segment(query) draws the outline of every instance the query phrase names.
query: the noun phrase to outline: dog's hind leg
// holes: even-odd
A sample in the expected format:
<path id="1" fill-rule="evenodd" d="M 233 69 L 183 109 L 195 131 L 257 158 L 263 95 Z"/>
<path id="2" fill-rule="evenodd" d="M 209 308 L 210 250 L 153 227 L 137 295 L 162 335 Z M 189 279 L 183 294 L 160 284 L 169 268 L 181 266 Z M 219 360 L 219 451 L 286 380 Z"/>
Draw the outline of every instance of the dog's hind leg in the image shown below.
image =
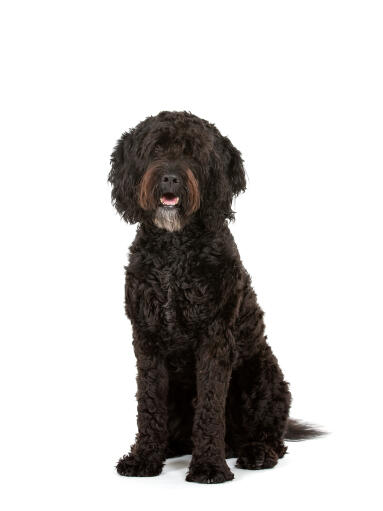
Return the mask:
<path id="1" fill-rule="evenodd" d="M 286 430 L 291 399 L 288 385 L 284 380 L 277 361 L 268 345 L 264 343 L 255 355 L 243 363 L 233 374 L 228 403 L 231 408 L 231 417 L 237 417 L 236 430 L 237 449 L 238 456 L 237 467 L 247 469 L 254 469 L 271 468 L 277 464 L 279 458 L 283 457 L 287 449 L 283 441 Z"/>

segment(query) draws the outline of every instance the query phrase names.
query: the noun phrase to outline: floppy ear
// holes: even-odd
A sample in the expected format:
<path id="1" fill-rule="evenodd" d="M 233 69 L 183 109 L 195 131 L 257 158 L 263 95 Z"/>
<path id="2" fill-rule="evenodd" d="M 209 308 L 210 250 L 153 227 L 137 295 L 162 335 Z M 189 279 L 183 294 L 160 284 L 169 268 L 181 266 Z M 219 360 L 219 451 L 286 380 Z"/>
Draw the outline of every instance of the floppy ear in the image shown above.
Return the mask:
<path id="1" fill-rule="evenodd" d="M 111 156 L 111 163 L 112 167 L 108 179 L 112 186 L 112 201 L 117 210 L 126 221 L 130 223 L 135 223 L 139 221 L 141 216 L 141 211 L 138 205 L 137 196 L 137 185 L 136 181 L 137 171 L 137 163 L 132 151 L 133 139 L 132 133 L 124 133 L 118 141 Z"/>
<path id="2" fill-rule="evenodd" d="M 227 137 L 223 137 L 224 145 L 227 151 L 226 170 L 232 189 L 233 195 L 237 195 L 246 189 L 246 179 L 245 172 L 243 164 L 243 160 L 239 151 L 233 146 L 231 142 Z"/>
<path id="3" fill-rule="evenodd" d="M 212 230 L 216 230 L 226 220 L 234 220 L 235 213 L 231 209 L 233 197 L 246 189 L 246 181 L 242 158 L 240 153 L 232 144 L 229 139 L 218 134 L 216 146 L 210 155 L 209 174 L 208 182 L 203 192 L 201 206 L 199 214 L 205 225 Z"/>

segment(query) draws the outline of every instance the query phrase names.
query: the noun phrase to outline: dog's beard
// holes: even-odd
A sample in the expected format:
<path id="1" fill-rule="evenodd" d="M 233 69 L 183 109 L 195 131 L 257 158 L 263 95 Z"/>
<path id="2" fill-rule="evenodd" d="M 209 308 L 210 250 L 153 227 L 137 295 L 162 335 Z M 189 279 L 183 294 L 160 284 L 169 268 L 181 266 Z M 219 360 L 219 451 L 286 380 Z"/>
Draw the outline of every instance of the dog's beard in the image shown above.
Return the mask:
<path id="1" fill-rule="evenodd" d="M 154 224 L 158 227 L 166 230 L 172 232 L 179 231 L 182 227 L 181 223 L 181 219 L 177 208 L 159 207 L 156 210 L 154 218 Z"/>

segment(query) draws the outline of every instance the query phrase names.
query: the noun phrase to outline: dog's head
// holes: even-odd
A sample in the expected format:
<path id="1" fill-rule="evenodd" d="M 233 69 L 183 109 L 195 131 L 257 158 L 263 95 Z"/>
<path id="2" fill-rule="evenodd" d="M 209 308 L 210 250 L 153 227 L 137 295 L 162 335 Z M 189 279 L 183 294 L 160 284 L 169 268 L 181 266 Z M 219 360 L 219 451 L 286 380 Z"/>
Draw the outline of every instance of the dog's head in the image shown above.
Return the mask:
<path id="1" fill-rule="evenodd" d="M 208 228 L 215 229 L 227 219 L 232 219 L 234 214 L 231 207 L 233 197 L 245 189 L 246 185 L 244 168 L 240 152 L 233 146 L 228 138 L 221 135 L 214 125 L 187 112 L 170 112 L 164 111 L 154 117 L 149 117 L 128 133 L 123 134 L 112 153 L 109 180 L 112 185 L 112 198 L 116 208 L 125 220 L 131 223 L 142 222 L 150 222 L 162 229 L 173 231 L 179 231 L 194 218 L 198 217 Z"/>

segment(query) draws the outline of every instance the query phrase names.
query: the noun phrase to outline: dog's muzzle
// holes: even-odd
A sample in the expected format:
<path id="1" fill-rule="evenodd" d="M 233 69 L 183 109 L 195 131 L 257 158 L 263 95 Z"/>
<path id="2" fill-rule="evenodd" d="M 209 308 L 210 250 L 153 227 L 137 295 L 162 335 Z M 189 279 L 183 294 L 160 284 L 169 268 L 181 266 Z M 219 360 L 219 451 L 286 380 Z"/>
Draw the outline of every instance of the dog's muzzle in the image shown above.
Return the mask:
<path id="1" fill-rule="evenodd" d="M 166 173 L 161 177 L 160 188 L 161 193 L 160 202 L 161 206 L 169 208 L 173 208 L 179 205 L 180 200 L 179 193 L 182 184 L 181 177 L 173 173 Z"/>

